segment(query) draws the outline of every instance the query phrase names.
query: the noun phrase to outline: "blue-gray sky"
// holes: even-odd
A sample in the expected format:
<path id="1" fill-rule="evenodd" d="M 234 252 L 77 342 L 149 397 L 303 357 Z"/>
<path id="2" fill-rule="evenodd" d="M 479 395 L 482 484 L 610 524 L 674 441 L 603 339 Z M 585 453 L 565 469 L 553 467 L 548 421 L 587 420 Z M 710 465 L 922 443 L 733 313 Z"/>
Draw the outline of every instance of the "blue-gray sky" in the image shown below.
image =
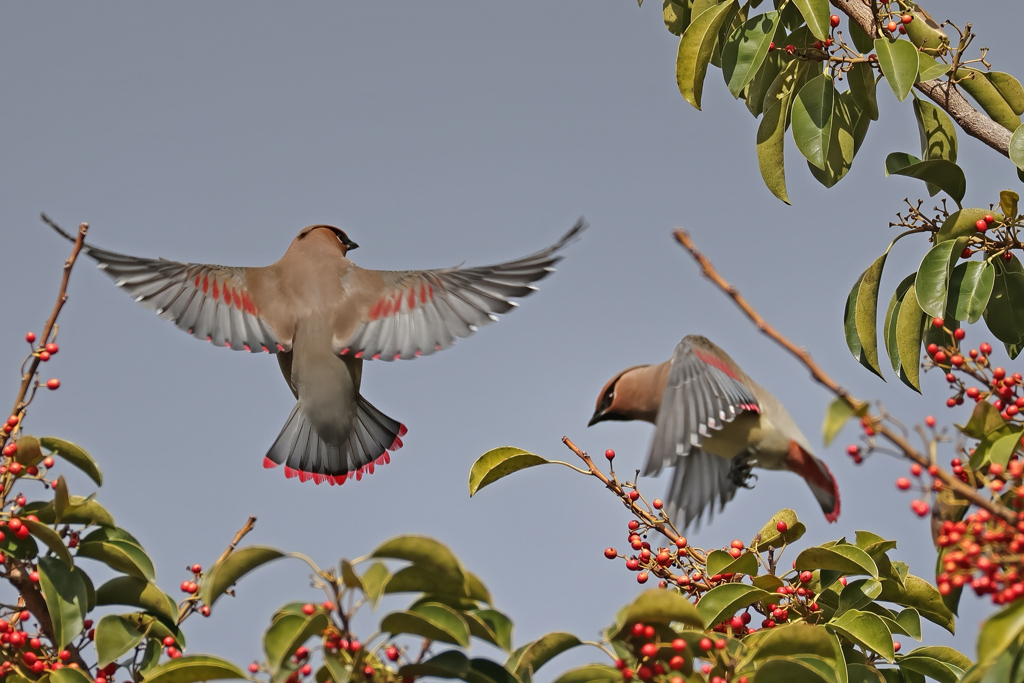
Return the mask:
<path id="1" fill-rule="evenodd" d="M 702 113 L 682 101 L 673 79 L 677 39 L 664 31 L 657 3 L 607 2 L 426 3 L 397 0 L 386 3 L 17 3 L 0 9 L 0 82 L 3 86 L 0 285 L 7 294 L 0 357 L 13 396 L 27 329 L 39 330 L 51 307 L 67 246 L 38 221 L 44 210 L 67 228 L 88 220 L 93 243 L 130 254 L 230 265 L 264 265 L 277 260 L 300 227 L 319 222 L 341 225 L 362 248 L 352 256 L 363 267 L 395 269 L 490 263 L 524 255 L 551 243 L 583 213 L 593 226 L 522 308 L 442 354 L 411 362 L 366 364 L 362 389 L 371 402 L 409 426 L 404 448 L 377 474 L 339 489 L 300 483 L 260 464 L 294 402 L 273 360 L 200 344 L 134 303 L 85 261 L 75 272 L 60 331 L 61 352 L 43 370 L 63 382 L 59 392 L 41 395 L 30 413 L 29 431 L 73 439 L 96 455 L 108 478 L 99 498 L 156 559 L 161 587 L 175 595 L 187 563 L 210 564 L 249 514 L 260 518 L 249 541 L 300 551 L 325 564 L 362 555 L 395 533 L 422 533 L 447 542 L 490 587 L 497 607 L 514 617 L 518 643 L 556 629 L 593 637 L 639 589 L 631 573 L 601 557 L 606 545 L 624 546 L 627 514 L 597 483 L 560 468 L 534 468 L 468 499 L 467 476 L 475 457 L 497 445 L 516 445 L 553 458 L 571 458 L 559 441 L 565 434 L 593 453 L 617 449 L 621 472 L 641 466 L 652 428 L 616 422 L 586 429 L 599 389 L 613 373 L 629 365 L 663 361 L 686 333 L 707 334 L 783 401 L 841 482 L 843 513 L 836 525 L 827 525 L 805 485 L 790 474 L 768 473 L 691 539 L 702 546 L 751 537 L 779 507 L 794 507 L 808 525 L 808 544 L 870 529 L 900 541 L 895 555 L 929 578 L 935 561 L 926 526 L 891 483 L 907 466 L 880 457 L 857 469 L 843 453 L 854 429 L 824 449 L 819 428 L 829 397 L 794 360 L 766 339 L 707 281 L 669 235 L 681 225 L 760 311 L 860 397 L 877 397 L 906 422 L 931 413 L 963 421 L 967 410 L 946 411 L 939 375 L 924 377 L 932 396 L 919 398 L 892 377 L 883 385 L 849 358 L 840 322 L 849 286 L 891 238 L 886 224 L 920 184 L 881 173 L 885 153 L 919 149 L 912 108 L 880 89 L 881 122 L 874 124 L 851 174 L 830 192 L 815 183 L 790 145 L 790 208 L 773 198 L 759 179 L 754 150 L 756 123 L 727 93 L 718 70 L 710 69 Z M 272 608 L 288 599 L 317 599 L 300 564 L 282 562 L 242 582 L 236 599 L 218 603 L 214 619 L 189 624 L 190 650 L 219 652 L 244 663 L 256 657 Z M 972 21 L 998 70 L 1024 73 L 1006 10 L 1017 4 L 942 2 L 928 3 L 934 17 Z M 968 203 L 986 204 L 1017 183 L 1009 162 L 961 134 L 961 164 L 969 171 Z M 899 246 L 886 268 L 883 297 L 915 266 L 924 245 Z M 969 653 L 987 604 L 965 595 L 958 645 Z M 640 482 L 646 495 L 661 495 L 664 478 Z M 83 477 L 71 475 L 73 494 L 91 491 Z M 974 344 L 989 336 L 979 327 L 968 331 Z M 931 628 L 927 642 L 951 642 Z"/>

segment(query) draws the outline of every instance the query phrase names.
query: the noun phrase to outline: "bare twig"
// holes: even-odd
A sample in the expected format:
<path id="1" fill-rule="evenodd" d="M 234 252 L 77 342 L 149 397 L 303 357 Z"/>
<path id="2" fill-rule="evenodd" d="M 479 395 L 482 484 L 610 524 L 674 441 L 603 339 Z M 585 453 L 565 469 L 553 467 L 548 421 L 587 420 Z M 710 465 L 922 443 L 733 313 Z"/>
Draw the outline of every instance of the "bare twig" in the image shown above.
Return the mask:
<path id="1" fill-rule="evenodd" d="M 796 345 L 772 327 L 717 271 L 709 260 L 697 250 L 687 232 L 678 228 L 674 233 L 675 239 L 690 253 L 700 266 L 703 274 L 727 294 L 754 323 L 763 332 L 801 361 L 810 372 L 813 378 L 846 403 L 851 410 L 855 412 L 863 408 L 863 403 L 853 397 L 827 374 L 812 358 L 806 350 Z M 876 435 L 883 437 L 898 449 L 908 459 L 926 468 L 934 468 L 935 476 L 959 496 L 1003 519 L 1012 525 L 1017 523 L 1018 515 L 1012 510 L 983 496 L 975 489 L 940 467 L 927 456 L 913 447 L 906 437 L 885 424 L 881 415 L 873 415 L 869 412 L 863 418 Z"/>
<path id="2" fill-rule="evenodd" d="M 244 536 L 248 534 L 254 527 L 257 520 L 257 516 L 250 516 L 247 521 L 239 531 L 235 535 L 229 546 L 225 550 L 218 558 L 215 564 L 219 563 L 226 559 L 235 549 Z"/>

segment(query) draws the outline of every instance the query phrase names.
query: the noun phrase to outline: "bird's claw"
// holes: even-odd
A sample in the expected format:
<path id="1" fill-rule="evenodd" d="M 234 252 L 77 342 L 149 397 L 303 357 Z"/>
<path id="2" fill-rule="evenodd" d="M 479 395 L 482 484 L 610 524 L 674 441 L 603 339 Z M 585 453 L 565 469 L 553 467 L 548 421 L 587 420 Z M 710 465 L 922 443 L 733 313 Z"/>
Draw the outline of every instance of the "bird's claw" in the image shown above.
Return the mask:
<path id="1" fill-rule="evenodd" d="M 750 489 L 753 488 L 753 482 L 758 479 L 757 475 L 752 472 L 752 466 L 748 461 L 749 456 L 745 453 L 735 457 L 732 461 L 729 476 L 732 483 L 738 487 Z"/>

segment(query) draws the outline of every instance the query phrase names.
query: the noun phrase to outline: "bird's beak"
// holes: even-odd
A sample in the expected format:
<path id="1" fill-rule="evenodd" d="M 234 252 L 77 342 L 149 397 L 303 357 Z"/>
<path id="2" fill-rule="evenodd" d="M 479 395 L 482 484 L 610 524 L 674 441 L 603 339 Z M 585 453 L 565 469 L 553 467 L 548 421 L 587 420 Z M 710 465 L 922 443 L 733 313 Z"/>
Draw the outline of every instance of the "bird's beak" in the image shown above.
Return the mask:
<path id="1" fill-rule="evenodd" d="M 349 251 L 356 249 L 360 246 L 359 245 L 353 241 L 346 239 L 345 245 Z"/>
<path id="2" fill-rule="evenodd" d="M 589 421 L 587 426 L 589 427 L 594 425 L 604 420 L 604 415 L 601 411 L 596 411 Z"/>

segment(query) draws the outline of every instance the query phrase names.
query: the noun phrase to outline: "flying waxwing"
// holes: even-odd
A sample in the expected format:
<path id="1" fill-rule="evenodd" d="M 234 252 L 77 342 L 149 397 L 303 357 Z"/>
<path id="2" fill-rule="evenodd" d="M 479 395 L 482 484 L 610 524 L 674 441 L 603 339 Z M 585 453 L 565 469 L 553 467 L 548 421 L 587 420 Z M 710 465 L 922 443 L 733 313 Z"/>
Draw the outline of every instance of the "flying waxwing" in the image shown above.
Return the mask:
<path id="1" fill-rule="evenodd" d="M 341 484 L 391 460 L 388 452 L 399 449 L 407 427 L 376 409 L 359 393 L 364 360 L 410 359 L 442 350 L 518 305 L 509 298 L 526 296 L 536 290 L 531 284 L 547 276 L 562 256 L 557 253 L 587 226 L 582 219 L 554 245 L 525 258 L 492 266 L 413 271 L 378 271 L 359 268 L 346 255 L 358 245 L 336 226 L 314 225 L 300 230 L 281 259 L 267 267 L 239 268 L 132 257 L 86 245 L 82 250 L 138 302 L 199 339 L 236 350 L 276 353 L 282 374 L 298 401 L 264 460 L 266 469 L 283 464 L 286 477 Z M 74 238 L 57 228 L 66 239 Z"/>
<path id="2" fill-rule="evenodd" d="M 683 338 L 670 359 L 660 364 L 637 366 L 621 371 L 604 386 L 589 425 L 608 420 L 644 420 L 656 426 L 643 474 L 656 475 L 667 466 L 675 467 L 667 498 L 667 515 L 683 528 L 700 518 L 707 507 L 711 519 L 716 498 L 720 508 L 733 498 L 739 486 L 748 487 L 752 467 L 792 471 L 805 479 L 829 522 L 835 521 L 841 512 L 838 485 L 827 466 L 812 455 L 809 443 L 780 402 L 769 392 L 751 380 L 724 351 L 702 336 L 690 335 Z"/>

